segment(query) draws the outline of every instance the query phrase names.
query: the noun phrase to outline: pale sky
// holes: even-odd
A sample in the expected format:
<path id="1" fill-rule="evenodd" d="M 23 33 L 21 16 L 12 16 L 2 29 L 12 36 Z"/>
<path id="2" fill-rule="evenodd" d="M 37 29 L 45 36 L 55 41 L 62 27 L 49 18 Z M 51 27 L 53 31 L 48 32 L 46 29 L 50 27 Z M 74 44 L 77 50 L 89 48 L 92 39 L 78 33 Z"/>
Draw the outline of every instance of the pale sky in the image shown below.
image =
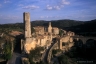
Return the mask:
<path id="1" fill-rule="evenodd" d="M 23 12 L 29 12 L 31 17 L 31 21 L 36 20 L 55 20 L 66 19 L 77 20 L 84 21 L 96 19 L 96 0 L 0 0 L 0 24 L 11 23 L 23 22 Z"/>

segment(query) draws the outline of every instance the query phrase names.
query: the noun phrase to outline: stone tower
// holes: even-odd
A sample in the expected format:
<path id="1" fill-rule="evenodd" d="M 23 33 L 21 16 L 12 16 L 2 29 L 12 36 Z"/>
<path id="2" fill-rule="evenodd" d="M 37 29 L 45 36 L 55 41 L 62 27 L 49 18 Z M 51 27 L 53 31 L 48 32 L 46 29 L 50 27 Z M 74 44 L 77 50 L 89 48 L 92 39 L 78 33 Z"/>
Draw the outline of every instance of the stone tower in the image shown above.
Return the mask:
<path id="1" fill-rule="evenodd" d="M 31 33 L 31 29 L 30 18 L 30 14 L 28 12 L 24 12 L 23 14 L 24 26 L 24 38 L 25 36 L 24 45 L 24 50 L 26 53 L 30 53 L 30 50 L 34 49 L 36 46 L 36 41 L 32 39 Z"/>
<path id="2" fill-rule="evenodd" d="M 52 29 L 51 22 L 49 22 L 48 32 L 51 33 L 52 33 Z"/>
<path id="3" fill-rule="evenodd" d="M 28 12 L 24 12 L 23 15 L 24 27 L 24 34 L 25 38 L 31 38 L 31 29 L 30 18 L 30 14 Z"/>

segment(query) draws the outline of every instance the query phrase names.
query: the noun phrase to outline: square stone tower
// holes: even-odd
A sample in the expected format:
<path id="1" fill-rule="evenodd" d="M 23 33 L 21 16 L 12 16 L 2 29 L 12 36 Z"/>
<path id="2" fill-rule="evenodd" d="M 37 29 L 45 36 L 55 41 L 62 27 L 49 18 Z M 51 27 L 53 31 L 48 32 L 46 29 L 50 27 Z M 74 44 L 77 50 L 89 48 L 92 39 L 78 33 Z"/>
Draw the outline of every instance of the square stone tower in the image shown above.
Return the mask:
<path id="1" fill-rule="evenodd" d="M 50 33 L 52 33 L 52 29 L 51 22 L 49 22 L 48 31 Z"/>
<path id="2" fill-rule="evenodd" d="M 28 12 L 24 12 L 23 15 L 24 27 L 24 32 L 25 40 L 27 38 L 31 38 L 31 30 L 30 17 L 30 13 Z"/>

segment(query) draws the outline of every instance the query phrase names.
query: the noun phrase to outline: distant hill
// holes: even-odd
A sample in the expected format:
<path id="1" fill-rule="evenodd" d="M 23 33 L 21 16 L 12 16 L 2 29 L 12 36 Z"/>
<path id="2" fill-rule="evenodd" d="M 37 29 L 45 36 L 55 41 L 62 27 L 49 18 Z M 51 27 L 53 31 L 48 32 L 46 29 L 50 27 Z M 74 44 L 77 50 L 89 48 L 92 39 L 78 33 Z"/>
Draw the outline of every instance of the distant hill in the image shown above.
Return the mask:
<path id="1" fill-rule="evenodd" d="M 70 27 L 67 29 L 75 32 L 75 33 L 83 35 L 96 36 L 96 19 L 94 20 L 93 20 L 85 22 L 82 24 L 75 26 Z"/>
<path id="2" fill-rule="evenodd" d="M 42 26 L 48 26 L 48 23 L 51 22 L 52 26 L 55 27 L 63 28 L 68 27 L 76 26 L 84 23 L 83 21 L 79 21 L 71 20 L 54 20 L 52 21 L 33 21 L 31 22 L 33 26 L 39 26 L 37 25 Z"/>
<path id="3" fill-rule="evenodd" d="M 85 33 L 90 33 L 88 32 L 93 33 L 95 33 L 96 35 L 96 18 L 95 20 L 87 21 L 79 21 L 66 19 L 64 20 L 57 20 L 47 21 L 41 20 L 31 21 L 31 23 L 32 27 L 37 26 L 48 26 L 48 23 L 51 22 L 52 26 L 55 27 L 56 27 L 60 28 L 70 31 L 68 30 L 73 31 L 78 34 Z M 23 31 L 24 25 L 23 23 L 15 23 L 13 24 L 4 24 L 0 25 L 0 29 L 7 29 L 5 28 L 10 29 L 22 29 Z"/>
<path id="4" fill-rule="evenodd" d="M 79 25 L 70 27 L 70 29 L 72 28 L 76 28 L 74 29 L 78 30 L 82 32 L 96 32 L 96 20 L 92 20 L 90 21 L 84 22 L 84 23 Z M 82 30 L 83 31 L 81 31 L 81 30 Z"/>

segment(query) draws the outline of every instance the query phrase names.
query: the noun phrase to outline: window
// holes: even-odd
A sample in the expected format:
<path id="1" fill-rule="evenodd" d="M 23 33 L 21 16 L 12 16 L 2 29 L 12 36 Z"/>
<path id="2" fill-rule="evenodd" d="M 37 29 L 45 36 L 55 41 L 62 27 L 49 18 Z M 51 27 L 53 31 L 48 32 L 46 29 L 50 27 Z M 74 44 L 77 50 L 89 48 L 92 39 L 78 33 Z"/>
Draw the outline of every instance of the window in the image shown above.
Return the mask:
<path id="1" fill-rule="evenodd" d="M 62 42 L 62 46 L 65 46 L 65 44 L 66 43 Z"/>

